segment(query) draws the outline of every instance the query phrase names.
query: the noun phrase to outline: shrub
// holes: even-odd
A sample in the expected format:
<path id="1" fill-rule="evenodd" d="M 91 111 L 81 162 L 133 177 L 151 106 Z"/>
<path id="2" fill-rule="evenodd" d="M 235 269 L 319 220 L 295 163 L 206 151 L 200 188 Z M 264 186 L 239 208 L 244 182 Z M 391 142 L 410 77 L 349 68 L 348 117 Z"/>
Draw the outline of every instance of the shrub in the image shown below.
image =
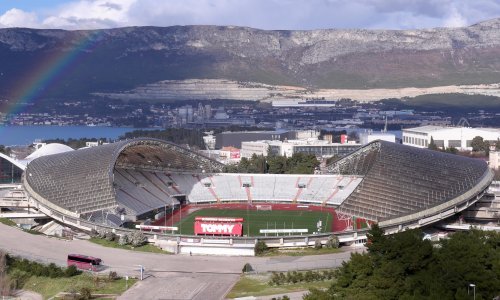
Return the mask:
<path id="1" fill-rule="evenodd" d="M 107 233 L 106 231 L 105 238 L 106 240 L 110 241 L 114 241 L 116 236 L 113 232 L 109 231 Z"/>
<path id="2" fill-rule="evenodd" d="M 131 233 L 130 233 L 127 238 L 129 242 L 132 246 L 136 247 L 144 245 L 147 241 L 147 239 L 145 235 L 141 232 L 139 231 L 135 231 Z"/>
<path id="3" fill-rule="evenodd" d="M 67 267 L 65 271 L 64 272 L 64 276 L 66 277 L 70 277 L 75 276 L 81 274 L 81 271 L 76 268 L 77 267 L 73 265 L 68 267 Z"/>
<path id="4" fill-rule="evenodd" d="M 79 294 L 80 294 L 78 298 L 80 300 L 88 300 L 92 298 L 92 292 L 90 288 L 86 287 L 82 287 L 81 289 L 80 287 Z"/>
<path id="5" fill-rule="evenodd" d="M 25 272 L 18 269 L 15 269 L 9 273 L 9 277 L 11 280 L 12 288 L 15 289 L 21 289 L 29 278 L 30 276 L 29 274 Z"/>
<path id="6" fill-rule="evenodd" d="M 248 263 L 246 263 L 243 268 L 242 271 L 244 273 L 253 272 L 254 270 L 252 266 Z"/>
<path id="7" fill-rule="evenodd" d="M 338 248 L 340 243 L 338 237 L 334 235 L 333 235 L 329 237 L 326 243 L 326 247 L 329 248 Z"/>
<path id="8" fill-rule="evenodd" d="M 51 278 L 63 277 L 64 275 L 64 273 L 61 268 L 57 266 L 53 263 L 50 263 L 47 268 L 48 270 L 48 276 Z"/>
<path id="9" fill-rule="evenodd" d="M 268 284 L 271 285 L 278 285 L 278 287 L 281 283 L 280 277 L 277 272 L 272 272 L 271 278 Z"/>
<path id="10" fill-rule="evenodd" d="M 322 248 L 322 244 L 320 240 L 316 240 L 314 246 L 315 249 L 320 249 Z"/>
<path id="11" fill-rule="evenodd" d="M 255 254 L 259 255 L 264 253 L 264 252 L 268 250 L 268 247 L 267 245 L 264 241 L 260 240 L 259 239 L 255 245 Z"/>
<path id="12" fill-rule="evenodd" d="M 108 279 L 111 281 L 117 280 L 119 277 L 117 273 L 118 272 L 112 271 L 110 271 L 108 275 Z"/>
<path id="13" fill-rule="evenodd" d="M 118 244 L 124 246 L 122 245 L 127 245 L 129 243 L 128 236 L 124 234 L 123 234 L 119 236 L 118 240 Z"/>

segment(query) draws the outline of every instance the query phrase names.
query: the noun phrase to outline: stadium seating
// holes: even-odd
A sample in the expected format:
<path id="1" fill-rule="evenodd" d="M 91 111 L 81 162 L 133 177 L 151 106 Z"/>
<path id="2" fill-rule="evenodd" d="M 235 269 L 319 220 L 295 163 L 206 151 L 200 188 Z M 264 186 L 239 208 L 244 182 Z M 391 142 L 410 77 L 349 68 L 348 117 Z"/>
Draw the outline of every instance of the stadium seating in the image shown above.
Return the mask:
<path id="1" fill-rule="evenodd" d="M 263 174 L 185 174 L 177 173 L 169 176 L 181 193 L 186 195 L 190 202 L 194 203 L 213 202 L 217 201 L 228 202 L 254 201 L 261 202 L 292 202 L 317 204 L 338 205 L 350 194 L 361 180 L 360 176 L 312 175 L 285 175 Z M 245 183 L 249 187 L 244 187 Z"/>
<path id="2" fill-rule="evenodd" d="M 434 151 L 424 150 L 387 142 L 379 142 L 378 146 L 359 150 L 357 154 L 350 157 L 351 161 L 339 161 L 330 169 L 345 172 L 363 173 L 364 178 L 354 191 L 339 207 L 339 211 L 373 220 L 384 220 L 420 211 L 450 200 L 473 188 L 486 172 L 486 164 L 481 161 Z"/>
<path id="3" fill-rule="evenodd" d="M 172 206 L 178 202 L 158 186 L 144 176 L 142 172 L 118 168 L 115 168 L 114 177 L 114 183 L 117 202 L 121 205 L 128 208 L 138 215 L 148 212 L 155 209 L 162 208 L 166 206 Z"/>

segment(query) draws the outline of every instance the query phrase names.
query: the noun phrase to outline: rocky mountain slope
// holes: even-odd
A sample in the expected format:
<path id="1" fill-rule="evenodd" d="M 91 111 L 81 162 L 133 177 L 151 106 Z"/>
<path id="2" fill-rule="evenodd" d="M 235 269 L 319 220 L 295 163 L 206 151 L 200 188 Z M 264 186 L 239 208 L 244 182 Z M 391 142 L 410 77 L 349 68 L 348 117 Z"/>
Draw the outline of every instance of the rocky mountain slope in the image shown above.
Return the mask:
<path id="1" fill-rule="evenodd" d="M 26 96 L 24 90 L 36 87 L 36 97 L 54 97 L 58 98 L 83 97 L 96 93 L 114 93 L 133 89 L 164 80 L 203 79 L 223 79 L 246 82 L 304 87 L 311 89 L 337 88 L 349 89 L 423 87 L 467 84 L 500 83 L 500 18 L 463 28 L 442 28 L 419 30 L 346 30 L 270 31 L 239 27 L 202 26 L 138 27 L 88 31 L 42 30 L 15 28 L 11 29 L 0 29 L 0 98 L 13 99 Z"/>

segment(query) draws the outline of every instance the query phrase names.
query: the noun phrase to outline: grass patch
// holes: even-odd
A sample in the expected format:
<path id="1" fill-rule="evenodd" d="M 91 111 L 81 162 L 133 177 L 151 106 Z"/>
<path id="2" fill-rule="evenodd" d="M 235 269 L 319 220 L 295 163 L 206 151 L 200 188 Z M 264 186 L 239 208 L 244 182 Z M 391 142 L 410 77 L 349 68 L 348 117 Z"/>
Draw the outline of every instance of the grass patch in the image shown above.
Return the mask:
<path id="1" fill-rule="evenodd" d="M 258 256 L 296 256 L 319 255 L 326 254 L 339 253 L 343 251 L 339 248 L 328 248 L 324 247 L 320 249 L 310 248 L 285 249 L 277 249 L 273 248 L 266 251 L 262 254 Z"/>
<path id="2" fill-rule="evenodd" d="M 158 247 L 155 246 L 150 244 L 146 244 L 138 247 L 134 247 L 130 245 L 121 245 L 117 243 L 119 242 L 113 241 L 107 241 L 109 240 L 93 237 L 88 240 L 89 241 L 102 246 L 114 248 L 144 252 L 158 253 L 167 254 L 171 254 L 168 252 L 164 251 Z"/>
<path id="3" fill-rule="evenodd" d="M 207 208 L 196 211 L 190 214 L 174 226 L 179 227 L 180 233 L 194 235 L 194 220 L 196 216 L 219 217 L 228 217 L 243 218 L 243 235 L 256 236 L 263 235 L 258 231 L 261 229 L 303 229 L 307 228 L 310 234 L 317 231 L 317 223 L 320 219 L 323 224 L 323 228 L 322 232 L 330 232 L 332 227 L 332 216 L 329 212 L 313 211 L 292 211 L 276 210 L 268 211 L 246 210 L 220 209 L 212 208 Z"/>
<path id="4" fill-rule="evenodd" d="M 101 281 L 98 286 L 96 286 L 93 279 L 93 275 L 87 273 L 68 278 L 53 278 L 33 276 L 28 279 L 22 289 L 34 291 L 41 294 L 45 300 L 54 296 L 60 292 L 69 292 L 73 290 L 78 291 L 83 287 L 87 287 L 91 289 L 93 294 L 121 294 L 126 291 L 126 282 L 124 278 L 114 280 L 105 282 L 106 281 Z M 129 278 L 128 283 L 129 288 L 138 280 L 136 279 Z"/>
<path id="5" fill-rule="evenodd" d="M 290 284 L 278 286 L 272 286 L 268 284 L 271 275 L 265 274 L 267 275 L 242 275 L 239 281 L 235 285 L 226 297 L 229 298 L 245 297 L 250 296 L 262 296 L 309 290 L 309 288 L 326 289 L 331 285 L 332 281 L 304 282 L 294 284 Z"/>
<path id="6" fill-rule="evenodd" d="M 11 220 L 6 218 L 0 218 L 0 223 L 2 223 L 2 224 L 14 227 L 17 227 L 17 224 Z"/>

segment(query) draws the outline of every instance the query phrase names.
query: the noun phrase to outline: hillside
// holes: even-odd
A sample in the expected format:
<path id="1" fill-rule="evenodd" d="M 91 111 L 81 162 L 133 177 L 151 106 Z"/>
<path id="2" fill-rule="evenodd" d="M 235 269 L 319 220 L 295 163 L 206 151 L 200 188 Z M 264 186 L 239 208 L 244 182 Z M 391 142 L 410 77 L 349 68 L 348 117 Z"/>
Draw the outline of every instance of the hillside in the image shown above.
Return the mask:
<path id="1" fill-rule="evenodd" d="M 270 31 L 239 27 L 203 26 L 137 27 L 87 31 L 41 30 L 16 28 L 0 29 L 0 99 L 17 99 L 26 95 L 28 89 L 32 89 L 37 97 L 56 98 L 86 97 L 92 93 L 122 92 L 166 80 L 203 79 L 226 79 L 232 81 L 303 87 L 310 89 L 353 89 L 423 87 L 500 83 L 500 18 L 463 28 L 442 28 L 419 30 L 348 30 Z"/>

